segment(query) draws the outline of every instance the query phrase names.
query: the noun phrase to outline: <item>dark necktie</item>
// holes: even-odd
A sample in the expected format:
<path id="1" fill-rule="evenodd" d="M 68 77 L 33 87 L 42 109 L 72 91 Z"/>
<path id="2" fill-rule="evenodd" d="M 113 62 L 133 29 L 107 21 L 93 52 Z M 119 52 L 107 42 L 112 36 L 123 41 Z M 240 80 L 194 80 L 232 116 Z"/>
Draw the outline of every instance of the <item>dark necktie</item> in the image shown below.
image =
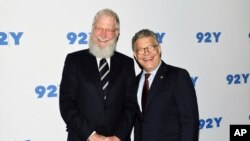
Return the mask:
<path id="1" fill-rule="evenodd" d="M 149 93 L 149 83 L 148 78 L 150 75 L 150 73 L 146 73 L 145 75 L 145 79 L 142 93 L 142 97 L 141 101 L 142 109 L 143 115 L 144 113 L 145 107 L 146 105 L 147 97 Z"/>
<path id="2" fill-rule="evenodd" d="M 100 60 L 99 69 L 100 74 L 101 78 L 102 90 L 103 88 L 104 94 L 104 100 L 106 100 L 107 90 L 107 89 L 109 82 L 109 67 L 106 59 L 104 58 Z"/>

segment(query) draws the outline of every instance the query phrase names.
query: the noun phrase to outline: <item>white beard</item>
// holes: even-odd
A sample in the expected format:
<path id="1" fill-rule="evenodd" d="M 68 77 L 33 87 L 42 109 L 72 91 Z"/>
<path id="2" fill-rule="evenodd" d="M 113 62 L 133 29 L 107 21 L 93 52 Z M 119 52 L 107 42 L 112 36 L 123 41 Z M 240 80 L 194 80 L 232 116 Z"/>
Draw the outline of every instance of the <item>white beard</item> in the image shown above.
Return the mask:
<path id="1" fill-rule="evenodd" d="M 90 37 L 89 44 L 89 49 L 90 53 L 99 58 L 109 58 L 113 55 L 115 50 L 116 50 L 116 39 L 111 40 L 109 44 L 108 43 L 107 47 L 102 48 L 97 45 L 93 42 L 92 37 Z"/>

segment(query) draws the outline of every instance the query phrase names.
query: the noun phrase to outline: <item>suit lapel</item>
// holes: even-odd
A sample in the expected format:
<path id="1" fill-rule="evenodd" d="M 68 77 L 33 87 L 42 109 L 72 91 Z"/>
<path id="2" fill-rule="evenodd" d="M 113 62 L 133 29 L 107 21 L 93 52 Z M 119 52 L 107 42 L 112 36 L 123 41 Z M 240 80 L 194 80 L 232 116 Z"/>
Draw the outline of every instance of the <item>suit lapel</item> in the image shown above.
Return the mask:
<path id="1" fill-rule="evenodd" d="M 143 119 L 143 114 L 142 113 L 138 102 L 142 100 L 140 99 L 139 101 L 138 98 L 137 93 L 140 81 L 141 76 L 142 74 L 142 70 L 140 73 L 136 78 L 136 84 L 135 91 L 136 95 L 137 107 L 136 106 L 137 110 L 135 110 L 139 112 L 139 114 L 138 114 L 140 119 Z"/>
<path id="2" fill-rule="evenodd" d="M 163 84 L 163 80 L 166 79 L 167 75 L 166 77 L 167 74 L 166 73 L 167 68 L 166 64 L 162 61 L 162 63 L 157 72 L 152 83 L 150 88 L 149 93 L 147 100 L 145 109 L 145 113 L 147 113 L 149 109 L 151 103 L 154 97 L 159 93 L 158 90 L 161 90 L 159 89 L 165 86 L 162 86 L 166 84 Z"/>
<path id="3" fill-rule="evenodd" d="M 120 71 L 121 67 L 121 63 L 120 63 L 117 55 L 118 55 L 115 51 L 114 54 L 110 59 L 110 76 L 108 90 L 108 94 L 111 94 L 111 90 L 113 85 L 117 78 L 119 78 L 119 77 L 121 70 Z"/>
<path id="4" fill-rule="evenodd" d="M 89 73 L 91 74 L 91 78 L 94 78 L 91 80 L 93 80 L 96 85 L 96 86 L 98 89 L 98 90 L 101 97 L 102 91 L 101 83 L 100 79 L 100 75 L 96 59 L 97 58 L 88 52 L 88 58 L 87 56 L 88 61 L 86 61 L 87 63 L 88 64 L 84 66 L 88 68 L 88 70 L 92 71 Z"/>

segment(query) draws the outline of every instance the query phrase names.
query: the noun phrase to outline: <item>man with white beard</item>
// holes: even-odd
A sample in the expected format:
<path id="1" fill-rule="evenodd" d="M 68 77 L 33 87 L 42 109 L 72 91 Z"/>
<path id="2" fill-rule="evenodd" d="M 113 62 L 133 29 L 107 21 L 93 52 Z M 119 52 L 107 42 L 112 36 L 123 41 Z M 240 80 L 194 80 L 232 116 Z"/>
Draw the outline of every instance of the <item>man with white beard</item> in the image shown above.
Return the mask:
<path id="1" fill-rule="evenodd" d="M 95 15 L 92 26 L 92 31 L 89 42 L 89 49 L 79 51 L 68 54 L 65 61 L 60 88 L 59 102 L 61 115 L 67 126 L 68 137 L 67 141 L 130 141 L 130 136 L 134 114 L 133 109 L 134 102 L 131 98 L 130 88 L 135 78 L 135 75 L 133 59 L 116 51 L 116 47 L 119 35 L 120 35 L 120 23 L 119 18 L 115 12 L 110 9 L 103 9 Z"/>

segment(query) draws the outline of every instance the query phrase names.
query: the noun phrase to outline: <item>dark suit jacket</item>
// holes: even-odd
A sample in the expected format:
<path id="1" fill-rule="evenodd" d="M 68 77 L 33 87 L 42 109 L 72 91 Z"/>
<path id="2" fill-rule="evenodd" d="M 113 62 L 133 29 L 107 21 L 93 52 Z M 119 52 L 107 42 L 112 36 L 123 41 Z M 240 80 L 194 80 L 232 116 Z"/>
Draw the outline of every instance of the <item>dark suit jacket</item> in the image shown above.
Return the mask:
<path id="1" fill-rule="evenodd" d="M 63 73 L 60 88 L 60 112 L 67 126 L 68 136 L 68 141 L 86 141 L 93 131 L 106 136 L 116 135 L 124 141 L 130 140 L 130 134 L 132 126 L 132 119 L 129 107 L 130 103 L 130 96 L 128 90 L 131 86 L 132 83 L 135 78 L 134 64 L 133 59 L 119 53 L 115 52 L 110 61 L 110 78 L 107 97 L 107 102 L 104 102 L 103 93 L 96 59 L 88 50 L 89 49 L 68 54 L 65 61 Z"/>
<path id="2" fill-rule="evenodd" d="M 138 114 L 135 125 L 134 133 L 135 137 L 135 141 L 198 141 L 198 120 L 199 122 L 198 112 L 197 101 L 194 87 L 187 71 L 183 69 L 172 66 L 165 64 L 162 60 L 162 63 L 157 72 L 151 85 L 145 109 L 145 113 L 143 117 L 138 104 L 137 107 Z M 141 75 L 142 73 L 137 76 L 137 82 L 136 89 L 134 89 L 134 93 L 136 93 Z"/>

